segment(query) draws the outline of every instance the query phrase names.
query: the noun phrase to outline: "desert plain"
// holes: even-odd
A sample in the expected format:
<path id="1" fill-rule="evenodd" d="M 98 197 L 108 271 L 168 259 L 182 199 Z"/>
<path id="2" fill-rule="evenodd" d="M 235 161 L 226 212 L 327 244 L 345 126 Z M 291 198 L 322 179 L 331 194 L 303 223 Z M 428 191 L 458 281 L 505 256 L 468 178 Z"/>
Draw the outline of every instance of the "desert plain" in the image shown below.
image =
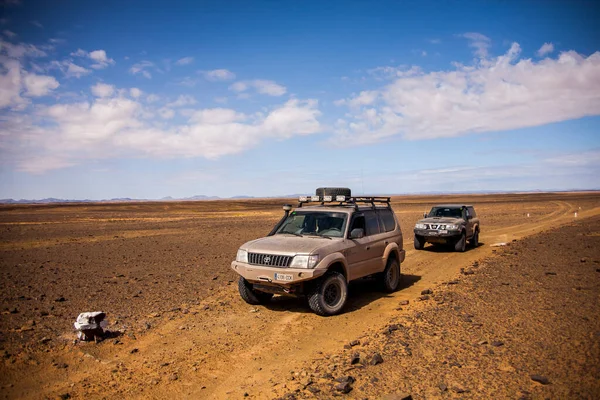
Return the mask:
<path id="1" fill-rule="evenodd" d="M 404 281 L 399 292 L 383 294 L 369 278 L 351 285 L 349 301 L 343 314 L 326 318 L 313 315 L 303 300 L 276 296 L 267 306 L 249 306 L 237 294 L 237 276 L 228 268 L 240 244 L 267 234 L 282 214 L 281 205 L 294 199 L 263 199 L 180 202 L 97 203 L 0 206 L 0 397 L 5 398 L 45 399 L 50 398 L 192 398 L 196 399 L 349 398 L 355 399 L 508 398 L 600 398 L 600 193 L 596 192 L 465 195 L 394 196 L 391 203 L 403 230 L 406 259 L 401 266 Z M 423 252 L 412 249 L 412 232 L 415 222 L 435 203 L 474 204 L 481 222 L 480 246 L 459 254 L 428 246 Z M 107 312 L 106 338 L 98 343 L 78 342 L 72 325 L 78 314 L 87 311 Z"/>

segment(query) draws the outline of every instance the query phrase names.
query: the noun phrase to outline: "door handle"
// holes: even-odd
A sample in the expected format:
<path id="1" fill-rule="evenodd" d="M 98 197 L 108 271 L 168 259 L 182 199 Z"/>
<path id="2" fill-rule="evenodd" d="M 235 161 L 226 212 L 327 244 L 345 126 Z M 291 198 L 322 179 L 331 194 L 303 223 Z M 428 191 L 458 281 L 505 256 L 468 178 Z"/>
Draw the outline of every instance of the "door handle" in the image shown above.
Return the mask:
<path id="1" fill-rule="evenodd" d="M 389 243 L 389 242 L 387 239 L 384 243 L 386 244 L 384 245 L 388 245 Z"/>
<path id="2" fill-rule="evenodd" d="M 370 246 L 368 246 L 367 245 L 366 250 L 370 250 Z"/>

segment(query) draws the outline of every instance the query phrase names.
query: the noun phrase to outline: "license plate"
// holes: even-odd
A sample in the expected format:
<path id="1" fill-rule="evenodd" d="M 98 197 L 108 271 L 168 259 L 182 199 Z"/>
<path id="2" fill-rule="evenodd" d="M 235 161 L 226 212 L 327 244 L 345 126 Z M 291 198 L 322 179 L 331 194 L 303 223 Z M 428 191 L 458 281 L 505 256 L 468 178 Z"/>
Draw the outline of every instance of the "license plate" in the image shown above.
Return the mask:
<path id="1" fill-rule="evenodd" d="M 439 233 L 442 234 L 447 234 L 448 232 L 448 230 L 440 230 Z"/>
<path id="2" fill-rule="evenodd" d="M 274 273 L 274 279 L 277 281 L 292 281 L 293 279 L 293 275 L 289 274 Z"/>

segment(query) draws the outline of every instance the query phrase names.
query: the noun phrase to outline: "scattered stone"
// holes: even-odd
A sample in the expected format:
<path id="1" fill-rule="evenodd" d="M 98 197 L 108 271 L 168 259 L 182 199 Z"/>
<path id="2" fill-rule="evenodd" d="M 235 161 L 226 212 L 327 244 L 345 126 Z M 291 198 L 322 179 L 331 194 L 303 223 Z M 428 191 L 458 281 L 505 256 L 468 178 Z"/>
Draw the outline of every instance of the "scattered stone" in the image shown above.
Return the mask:
<path id="1" fill-rule="evenodd" d="M 355 346 L 360 345 L 360 341 L 358 340 L 354 340 L 349 343 L 350 345 L 350 346 L 354 347 Z"/>
<path id="2" fill-rule="evenodd" d="M 178 375 L 176 374 L 172 374 L 169 376 L 169 380 L 171 381 L 175 381 L 178 380 Z"/>
<path id="3" fill-rule="evenodd" d="M 409 300 L 403 300 L 399 302 L 399 305 L 404 306 L 409 304 Z"/>
<path id="4" fill-rule="evenodd" d="M 9 313 L 14 314 L 18 313 L 18 309 L 16 308 L 11 308 L 7 311 L 9 311 Z"/>
<path id="5" fill-rule="evenodd" d="M 486 340 L 482 340 L 476 343 L 479 345 L 484 345 L 488 344 L 488 341 Z"/>
<path id="6" fill-rule="evenodd" d="M 51 341 L 51 339 L 47 337 L 44 337 L 38 341 L 40 342 L 38 343 L 45 344 Z"/>
<path id="7" fill-rule="evenodd" d="M 532 380 L 541 384 L 544 385 L 550 384 L 550 382 L 548 378 L 544 376 L 538 375 L 531 375 L 531 377 L 530 377 Z"/>
<path id="8" fill-rule="evenodd" d="M 376 377 L 372 377 L 370 380 L 371 383 L 376 383 L 380 380 Z"/>
<path id="9" fill-rule="evenodd" d="M 550 276 L 550 275 L 554 276 L 558 274 L 556 272 L 552 272 L 548 271 L 549 272 L 545 272 L 545 275 Z"/>
<path id="10" fill-rule="evenodd" d="M 582 263 L 584 263 L 588 260 L 585 258 L 581 258 L 580 261 Z"/>
<path id="11" fill-rule="evenodd" d="M 66 400 L 71 398 L 70 394 L 68 393 L 65 393 L 58 395 L 58 399 L 62 400 Z"/>
<path id="12" fill-rule="evenodd" d="M 355 378 L 349 375 L 345 376 L 344 376 L 336 378 L 335 381 L 339 383 L 344 383 L 348 382 L 349 383 L 353 383 L 355 382 Z"/>
<path id="13" fill-rule="evenodd" d="M 52 365 L 59 369 L 66 369 L 68 368 L 68 364 L 64 363 L 56 363 Z"/>
<path id="14" fill-rule="evenodd" d="M 417 299 L 420 301 L 426 301 L 430 299 L 431 298 L 427 295 L 422 295 L 424 296 L 421 296 Z"/>
<path id="15" fill-rule="evenodd" d="M 385 329 L 384 333 L 389 334 L 393 333 L 392 332 L 396 331 L 401 327 L 397 324 L 391 324 Z"/>
<path id="16" fill-rule="evenodd" d="M 473 275 L 474 273 L 474 271 L 470 270 L 464 270 L 462 273 L 465 275 Z"/>
<path id="17" fill-rule="evenodd" d="M 350 363 L 352 365 L 354 365 L 360 362 L 360 357 L 359 353 L 354 353 L 351 358 Z"/>
<path id="18" fill-rule="evenodd" d="M 380 353 L 374 353 L 370 362 L 371 365 L 376 365 L 382 363 L 383 363 L 383 359 Z"/>
<path id="19" fill-rule="evenodd" d="M 345 394 L 349 393 L 353 389 L 350 382 L 343 382 L 336 385 L 335 384 L 334 390 Z"/>
<path id="20" fill-rule="evenodd" d="M 160 317 L 160 313 L 156 312 L 154 313 L 152 313 L 148 315 L 148 318 L 158 318 Z"/>
<path id="21" fill-rule="evenodd" d="M 459 394 L 467 392 L 466 391 L 466 390 L 462 388 L 458 387 L 453 387 L 452 390 L 457 393 Z"/>
<path id="22" fill-rule="evenodd" d="M 53 301 L 58 302 L 65 302 L 66 300 L 63 296 L 57 298 Z"/>
<path id="23" fill-rule="evenodd" d="M 438 385 L 439 389 L 443 392 L 447 391 L 448 389 L 447 385 L 446 385 L 442 383 L 443 384 L 440 384 Z"/>
<path id="24" fill-rule="evenodd" d="M 495 347 L 499 347 L 504 345 L 504 342 L 500 341 L 492 341 L 491 344 L 491 346 Z"/>
<path id="25" fill-rule="evenodd" d="M 139 352 L 139 349 L 137 348 L 132 348 L 134 349 L 130 350 L 130 354 L 134 354 Z"/>
<path id="26" fill-rule="evenodd" d="M 381 400 L 413 400 L 412 395 L 404 393 L 391 393 L 393 394 L 388 394 L 382 397 Z"/>
<path id="27" fill-rule="evenodd" d="M 95 341 L 99 338 L 102 338 L 104 333 L 101 323 L 104 319 L 106 315 L 104 312 L 87 312 L 79 314 L 74 325 L 75 328 L 78 332 L 78 339 L 84 341 Z"/>
<path id="28" fill-rule="evenodd" d="M 320 392 L 321 390 L 318 388 L 314 386 L 309 386 L 308 385 L 307 390 L 314 394 L 316 394 Z"/>
<path id="29" fill-rule="evenodd" d="M 421 290 L 421 295 L 426 295 L 433 294 L 433 291 L 430 289 L 426 289 L 422 291 Z"/>
<path id="30" fill-rule="evenodd" d="M 449 285 L 454 285 L 459 284 L 459 281 L 457 280 L 451 280 L 453 281 L 449 281 L 448 284 Z"/>
<path id="31" fill-rule="evenodd" d="M 171 364 L 168 362 L 162 362 L 164 363 L 160 363 L 159 366 L 161 367 L 165 367 Z"/>

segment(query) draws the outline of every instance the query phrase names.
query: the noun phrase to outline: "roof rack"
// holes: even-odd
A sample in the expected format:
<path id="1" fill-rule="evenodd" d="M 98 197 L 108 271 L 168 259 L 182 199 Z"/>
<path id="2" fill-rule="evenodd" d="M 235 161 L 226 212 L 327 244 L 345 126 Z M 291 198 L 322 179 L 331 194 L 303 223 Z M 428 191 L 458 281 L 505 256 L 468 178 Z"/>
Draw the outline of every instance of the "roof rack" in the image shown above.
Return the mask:
<path id="1" fill-rule="evenodd" d="M 327 196 L 300 196 L 299 199 L 298 208 L 302 208 L 303 204 L 311 203 L 320 203 L 321 205 L 325 205 L 325 203 L 336 203 L 330 206 L 352 207 L 358 210 L 360 204 L 370 204 L 373 209 L 375 209 L 377 204 L 385 205 L 389 208 L 391 208 L 390 202 L 391 198 L 390 197 L 376 196 L 358 196 L 354 197 L 350 196 Z"/>

